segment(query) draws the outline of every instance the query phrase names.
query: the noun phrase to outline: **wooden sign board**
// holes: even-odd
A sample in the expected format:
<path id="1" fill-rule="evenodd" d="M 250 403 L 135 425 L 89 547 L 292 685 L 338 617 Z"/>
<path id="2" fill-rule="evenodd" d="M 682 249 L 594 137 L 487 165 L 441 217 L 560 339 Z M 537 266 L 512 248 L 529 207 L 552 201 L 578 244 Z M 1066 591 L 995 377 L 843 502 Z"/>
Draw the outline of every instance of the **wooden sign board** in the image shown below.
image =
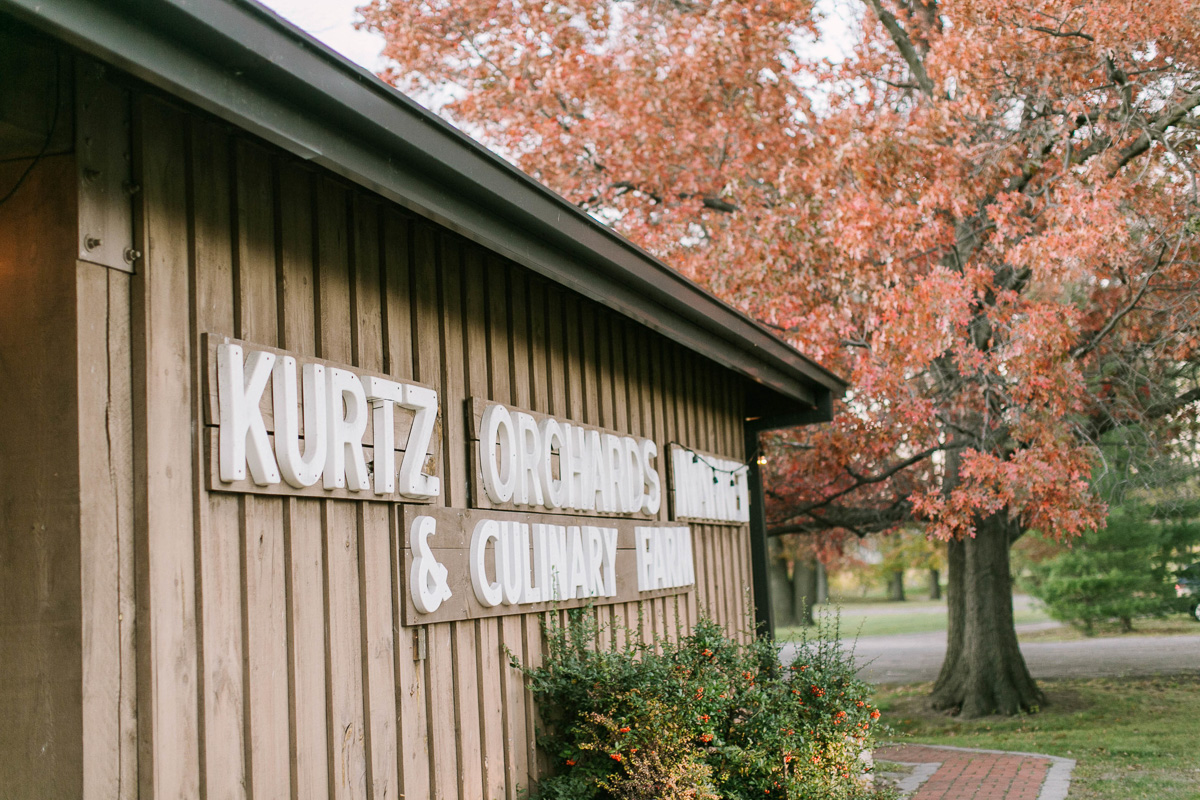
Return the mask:
<path id="1" fill-rule="evenodd" d="M 680 524 L 604 518 L 582 518 L 576 515 L 550 515 L 436 507 L 405 506 L 400 537 L 400 562 L 403 568 L 402 615 L 405 626 L 575 608 L 590 604 L 597 605 L 615 604 L 686 593 L 693 590 L 695 580 L 689 527 Z M 481 600 L 472 580 L 472 541 L 479 524 L 486 521 L 531 526 L 535 524 L 579 528 L 588 527 L 606 529 L 615 541 L 610 596 L 596 595 L 537 602 L 487 605 Z M 647 530 L 666 534 L 669 530 L 677 542 L 669 568 L 676 578 L 664 582 L 679 584 L 646 590 L 641 589 L 637 548 L 640 534 L 644 548 Z M 423 553 L 417 534 L 422 519 L 432 519 L 425 554 L 446 570 L 444 578 L 448 594 L 433 611 L 422 612 L 414 601 L 413 583 L 422 580 L 414 571 L 414 563 Z M 483 560 L 483 577 L 488 582 L 501 580 L 497 570 L 497 542 L 490 542 Z M 538 557 L 537 544 L 530 542 L 522 555 L 529 582 L 533 582 Z"/>
<path id="2" fill-rule="evenodd" d="M 500 503 L 494 502 L 485 490 L 482 461 L 485 449 L 481 441 L 483 415 L 488 406 L 502 406 L 514 414 L 526 414 L 539 424 L 552 419 L 569 425 L 576 429 L 624 439 L 631 438 L 629 434 L 575 422 L 563 420 L 538 412 L 506 405 L 481 398 L 468 398 L 466 411 L 469 449 L 471 505 L 477 509 L 529 510 L 512 501 Z M 543 510 L 556 514 L 595 517 L 653 520 L 658 516 L 641 508 L 635 511 L 608 511 L 596 509 L 576 509 L 562 507 Z M 552 467 L 556 478 L 561 476 L 561 461 L 555 453 Z M 658 466 L 651 464 L 655 470 L 657 482 Z M 662 460 L 657 457 L 653 461 Z"/>
<path id="3" fill-rule="evenodd" d="M 211 491 L 250 494 L 281 497 L 285 496 L 368 501 L 401 501 L 405 503 L 415 503 L 422 506 L 432 503 L 434 499 L 411 499 L 377 495 L 372 490 L 354 491 L 347 488 L 326 489 L 321 482 L 302 488 L 293 487 L 285 482 L 265 485 L 259 485 L 249 478 L 231 482 L 220 480 L 218 456 L 219 452 L 218 431 L 216 427 L 206 427 L 204 432 L 205 476 L 205 488 Z M 368 468 L 373 478 L 374 458 L 374 448 L 369 445 L 362 445 Z M 396 458 L 398 464 L 404 451 L 397 449 Z M 274 445 L 274 434 L 268 436 Z M 432 464 L 426 469 L 433 469 Z"/>
<path id="4" fill-rule="evenodd" d="M 364 384 L 373 377 L 396 384 L 396 379 L 383 374 L 307 356 L 299 356 L 284 350 L 213 333 L 204 333 L 203 345 L 206 355 L 202 380 L 204 395 L 202 400 L 204 427 L 202 439 L 207 466 L 205 487 L 210 491 L 366 500 L 391 500 L 422 504 L 432 503 L 435 497 L 412 497 L 395 494 L 379 494 L 372 490 L 354 491 L 348 488 L 326 488 L 321 480 L 306 487 L 296 487 L 282 480 L 264 485 L 257 483 L 249 477 L 232 480 L 222 480 L 219 461 L 220 399 L 218 372 L 218 348 L 223 345 L 235 345 L 245 353 L 266 353 L 278 359 L 293 357 L 301 370 L 304 365 L 317 364 L 328 370 L 336 369 L 352 373 Z M 417 412 L 395 403 L 392 415 L 395 464 L 403 464 Z M 442 417 L 435 407 L 435 418 L 419 468 L 422 473 L 440 479 Z M 279 452 L 276 445 L 277 423 L 273 397 L 275 376 L 271 375 L 259 396 L 258 407 L 273 452 Z M 368 412 L 361 442 L 369 473 L 374 477 L 375 414 Z M 302 448 L 306 439 L 303 392 L 299 391 L 296 423 Z M 403 385 L 419 388 L 433 394 L 436 404 L 436 394 L 431 387 L 404 379 Z"/>
<path id="5" fill-rule="evenodd" d="M 748 524 L 749 506 L 748 469 L 740 462 L 721 456 L 671 443 L 667 454 L 668 496 L 671 519 L 707 524 L 738 525 Z"/>

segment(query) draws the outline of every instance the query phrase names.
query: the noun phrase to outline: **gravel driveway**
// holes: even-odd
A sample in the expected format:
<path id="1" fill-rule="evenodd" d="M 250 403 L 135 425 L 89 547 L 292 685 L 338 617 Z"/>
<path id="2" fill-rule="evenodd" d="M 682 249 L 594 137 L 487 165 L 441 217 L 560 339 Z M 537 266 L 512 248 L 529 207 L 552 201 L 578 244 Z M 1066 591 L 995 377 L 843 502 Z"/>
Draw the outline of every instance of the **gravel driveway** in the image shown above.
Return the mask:
<path id="1" fill-rule="evenodd" d="M 1034 679 L 1139 676 L 1200 672 L 1200 632 L 1189 635 L 1161 636 L 1128 636 L 1059 642 L 1021 643 L 1021 649 Z M 944 632 L 862 637 L 854 645 L 857 663 L 863 664 L 858 675 L 873 683 L 916 683 L 936 680 L 945 653 L 946 637 Z M 786 644 L 780 656 L 786 664 L 795 656 L 795 645 Z M 1047 624 L 1019 625 L 1018 630 L 1035 630 Z"/>

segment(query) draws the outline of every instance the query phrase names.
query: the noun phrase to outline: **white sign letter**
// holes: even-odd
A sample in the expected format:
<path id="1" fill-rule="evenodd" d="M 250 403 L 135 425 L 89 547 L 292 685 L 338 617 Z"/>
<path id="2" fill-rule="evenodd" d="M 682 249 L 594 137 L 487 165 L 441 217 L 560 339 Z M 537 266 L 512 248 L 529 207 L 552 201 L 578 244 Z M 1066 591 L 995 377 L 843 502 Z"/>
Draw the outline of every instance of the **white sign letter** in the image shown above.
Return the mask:
<path id="1" fill-rule="evenodd" d="M 642 511 L 650 515 L 656 515 L 660 509 L 661 499 L 661 487 L 658 473 L 651 463 L 651 460 L 657 457 L 657 447 L 654 441 L 649 439 L 643 439 L 640 448 L 642 463 L 642 470 L 646 483 L 642 506 Z"/>
<path id="2" fill-rule="evenodd" d="M 217 349 L 220 432 L 219 437 L 220 480 L 229 482 L 246 479 L 247 460 L 254 483 L 262 486 L 280 483 L 280 476 L 263 420 L 259 403 L 276 357 L 269 353 L 258 351 L 252 352 L 243 364 L 243 350 L 239 345 L 221 344 Z"/>
<path id="3" fill-rule="evenodd" d="M 517 505 L 530 505 L 539 506 L 543 504 L 543 497 L 537 473 L 541 447 L 538 425 L 530 414 L 518 411 L 515 415 L 518 445 L 518 476 L 515 501 Z"/>
<path id="4" fill-rule="evenodd" d="M 326 417 L 327 413 L 325 368 L 318 364 L 306 364 L 302 367 L 305 447 L 301 456 L 297 389 L 296 360 L 289 356 L 281 356 L 275 363 L 273 374 L 273 404 L 275 420 L 275 440 L 278 465 L 284 479 L 294 488 L 305 488 L 318 482 L 325 464 L 327 447 Z"/>
<path id="5" fill-rule="evenodd" d="M 490 405 L 484 412 L 481 422 L 482 434 L 480 445 L 480 457 L 484 487 L 489 498 L 495 503 L 505 503 L 512 499 L 518 476 L 516 431 L 511 416 L 506 407 L 499 405 Z"/>
<path id="6" fill-rule="evenodd" d="M 553 509 L 562 507 L 567 501 L 567 488 L 564 440 L 559 422 L 552 418 L 547 418 L 539 424 L 540 442 L 541 446 L 537 466 L 539 479 L 546 506 Z M 559 472 L 560 478 L 556 481 L 553 475 L 553 455 L 556 451 L 559 455 Z"/>
<path id="7" fill-rule="evenodd" d="M 352 491 L 362 491 L 371 488 L 361 441 L 367 427 L 367 405 L 365 393 L 360 379 L 353 372 L 331 367 L 327 373 L 327 391 L 328 450 L 324 475 L 324 485 L 327 489 L 348 488 Z"/>
<path id="8" fill-rule="evenodd" d="M 473 531 L 470 549 L 470 570 L 473 587 L 477 598 L 483 607 L 493 607 L 503 602 L 503 590 L 499 581 L 488 581 L 486 571 L 486 554 L 488 541 L 499 541 L 500 529 L 498 521 L 485 519 L 477 523 Z M 496 554 L 497 572 L 499 571 L 499 550 Z"/>
<path id="9" fill-rule="evenodd" d="M 418 516 L 413 523 L 410 544 L 415 553 L 410 574 L 410 594 L 418 612 L 426 614 L 435 612 L 443 602 L 453 596 L 447 580 L 448 569 L 435 559 L 428 543 L 428 536 L 435 534 L 436 522 L 434 518 L 427 516 Z"/>
<path id="10" fill-rule="evenodd" d="M 425 499 L 438 496 L 440 492 L 440 478 L 423 473 L 424 463 L 429 451 L 438 411 L 438 400 L 436 391 L 428 388 L 405 384 L 403 405 L 415 413 L 399 474 L 399 491 L 403 496 L 414 499 Z"/>
<path id="11" fill-rule="evenodd" d="M 396 487 L 394 408 L 396 403 L 402 402 L 404 398 L 404 388 L 401 384 L 375 377 L 366 377 L 365 392 L 373 410 L 374 492 L 381 495 L 395 493 Z"/>
<path id="12" fill-rule="evenodd" d="M 621 465 L 623 469 L 622 482 L 622 511 L 629 513 L 635 513 L 641 511 L 644 499 L 645 477 L 643 473 L 641 452 L 637 440 L 627 435 L 621 439 L 623 450 Z"/>

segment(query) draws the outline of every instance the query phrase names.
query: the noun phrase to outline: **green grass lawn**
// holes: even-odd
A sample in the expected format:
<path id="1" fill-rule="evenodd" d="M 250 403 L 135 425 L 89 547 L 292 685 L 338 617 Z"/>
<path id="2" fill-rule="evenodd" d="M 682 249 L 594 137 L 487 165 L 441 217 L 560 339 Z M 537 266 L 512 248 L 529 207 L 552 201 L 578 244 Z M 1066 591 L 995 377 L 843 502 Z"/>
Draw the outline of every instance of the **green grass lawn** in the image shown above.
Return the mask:
<path id="1" fill-rule="evenodd" d="M 1009 718 L 994 717 L 964 722 L 927 709 L 928 684 L 878 688 L 877 701 L 896 737 L 893 741 L 1043 753 L 1077 760 L 1068 800 L 1200 800 L 1200 674 L 1157 678 L 1042 681 L 1048 704 L 1038 714 Z"/>
<path id="2" fill-rule="evenodd" d="M 831 594 L 828 601 L 832 605 L 848 606 L 863 605 L 919 605 L 923 604 L 936 605 L 945 605 L 944 594 L 942 599 L 930 601 L 927 592 L 919 591 L 906 591 L 906 601 L 893 601 L 883 592 L 873 592 L 866 594 Z"/>

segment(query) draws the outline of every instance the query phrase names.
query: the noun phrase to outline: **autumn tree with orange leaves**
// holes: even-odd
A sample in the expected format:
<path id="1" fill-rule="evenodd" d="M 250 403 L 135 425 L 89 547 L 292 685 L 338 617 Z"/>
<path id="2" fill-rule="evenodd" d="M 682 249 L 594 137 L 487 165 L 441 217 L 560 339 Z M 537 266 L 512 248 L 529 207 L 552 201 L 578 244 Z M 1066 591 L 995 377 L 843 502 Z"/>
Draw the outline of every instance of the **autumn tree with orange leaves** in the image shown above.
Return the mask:
<path id="1" fill-rule="evenodd" d="M 853 19 L 847 57 L 825 62 L 810 55 L 823 33 L 812 5 L 801 0 L 570 0 L 533 4 L 487 0 L 376 0 L 362 10 L 366 24 L 387 37 L 388 79 L 410 93 L 449 99 L 440 110 L 534 176 L 853 381 L 831 425 L 789 432 L 769 440 L 770 531 L 862 536 L 916 521 L 949 543 L 950 643 L 933 702 L 968 716 L 1029 710 L 1044 700 L 1021 657 L 1012 623 L 1009 546 L 1027 530 L 1066 539 L 1103 523 L 1105 509 L 1088 484 L 1093 470 L 1104 468 L 1104 438 L 1130 426 L 1165 447 L 1196 422 L 1200 246 L 1200 113 L 1200 4 L 1168 0 L 1034 0 L 1026 5 L 994 0 L 846 0 L 837 10 Z"/>

